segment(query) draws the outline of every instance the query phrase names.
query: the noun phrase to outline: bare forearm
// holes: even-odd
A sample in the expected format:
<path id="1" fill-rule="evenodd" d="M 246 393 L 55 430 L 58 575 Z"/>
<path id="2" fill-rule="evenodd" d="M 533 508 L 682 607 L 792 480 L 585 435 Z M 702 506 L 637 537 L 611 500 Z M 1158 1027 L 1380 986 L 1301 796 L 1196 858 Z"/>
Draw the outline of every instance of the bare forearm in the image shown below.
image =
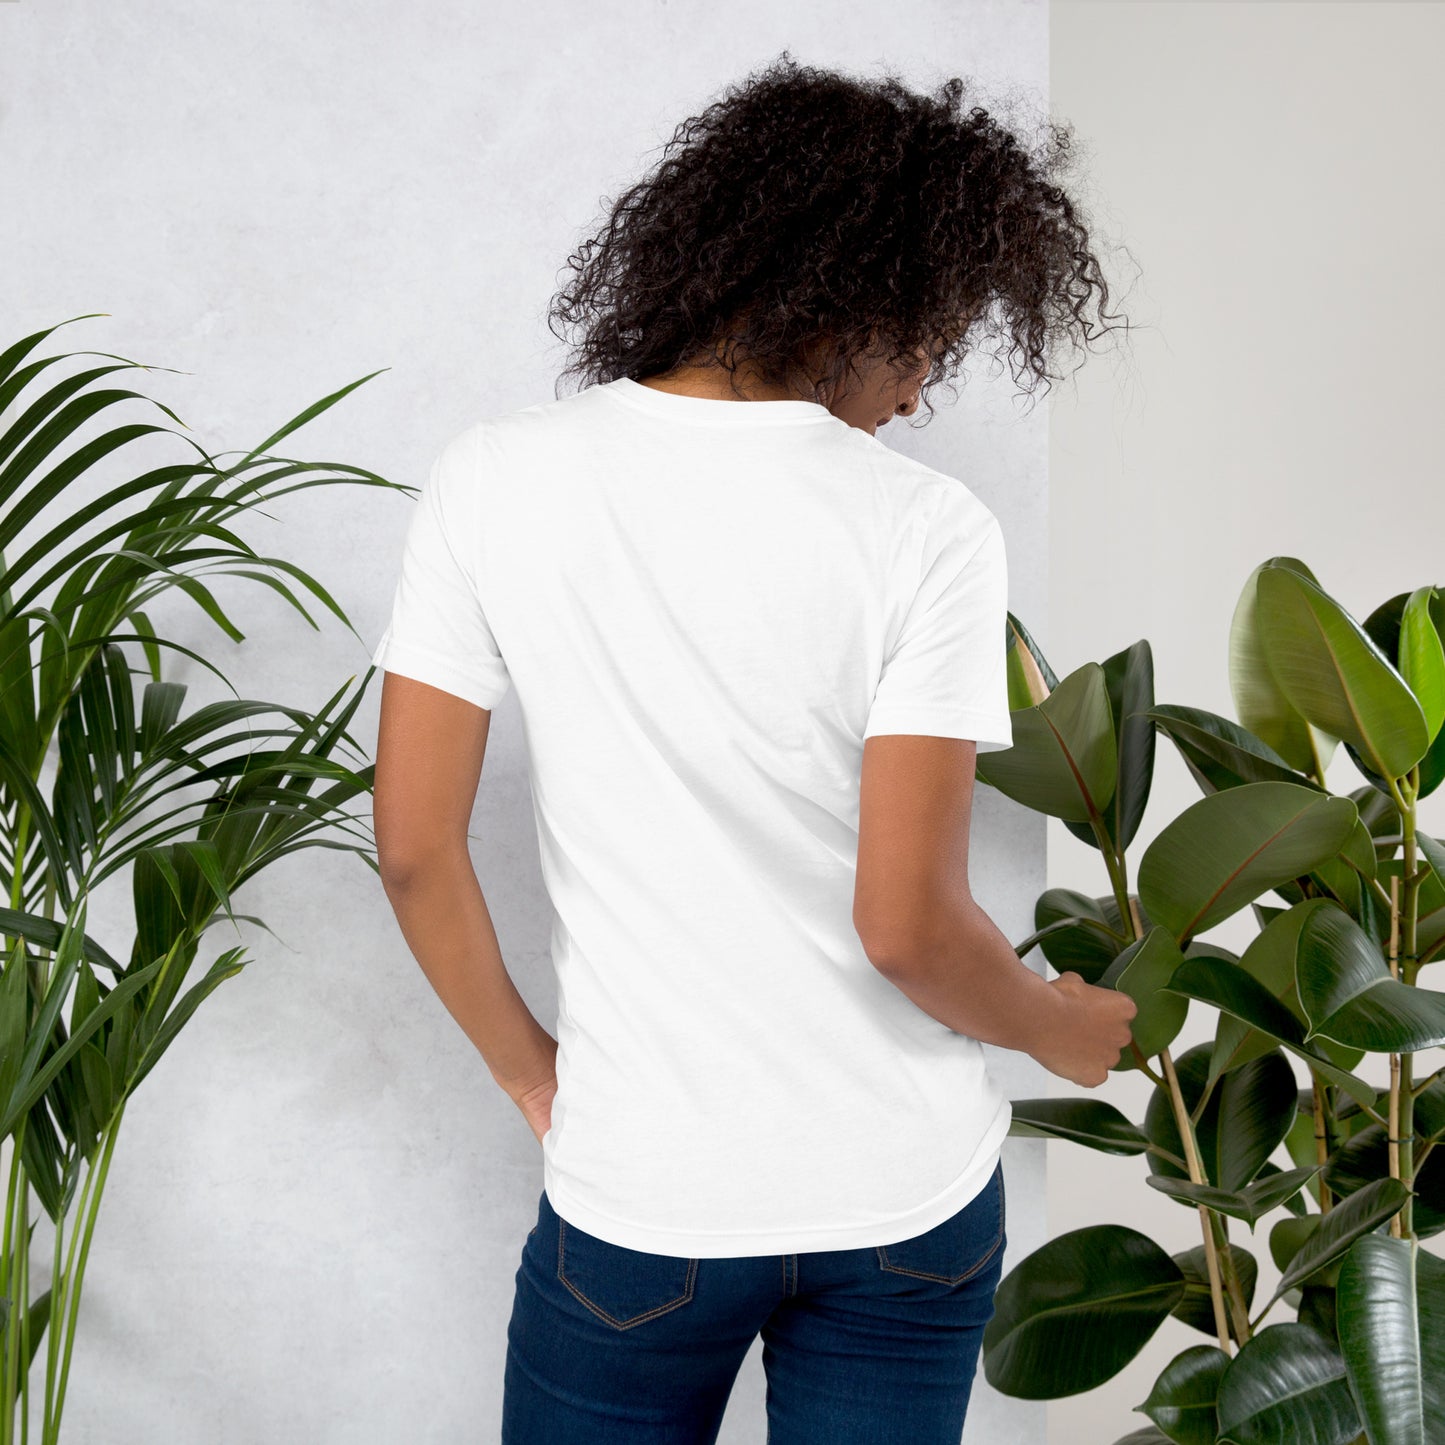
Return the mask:
<path id="1" fill-rule="evenodd" d="M 885 959 L 876 966 L 919 1007 L 955 1031 L 997 1046 L 1033 1053 L 1060 1025 L 1064 1008 L 1056 989 L 1024 964 L 1004 934 L 971 898 L 964 897 L 935 910 L 933 935 L 912 947 L 906 956 Z"/>
<path id="2" fill-rule="evenodd" d="M 384 887 L 406 942 L 439 998 L 478 1050 L 496 1081 L 514 1100 L 555 1072 L 556 1043 L 528 1009 L 506 970 L 490 915 L 469 857 L 447 853 L 425 868 L 410 870 L 405 881 L 384 880 Z"/>

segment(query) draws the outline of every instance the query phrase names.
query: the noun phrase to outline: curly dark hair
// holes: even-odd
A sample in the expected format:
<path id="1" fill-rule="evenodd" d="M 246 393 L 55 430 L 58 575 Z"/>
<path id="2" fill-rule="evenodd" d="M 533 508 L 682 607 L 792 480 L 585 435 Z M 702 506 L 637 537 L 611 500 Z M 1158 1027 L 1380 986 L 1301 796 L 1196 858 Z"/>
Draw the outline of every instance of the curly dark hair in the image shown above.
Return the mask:
<path id="1" fill-rule="evenodd" d="M 719 363 L 733 371 L 742 356 L 760 379 L 813 399 L 832 394 L 860 355 L 880 356 L 901 374 L 933 358 L 920 396 L 959 370 L 977 335 L 1007 336 L 1015 381 L 1031 396 L 1037 382 L 1051 384 L 1053 356 L 1064 339 L 1088 342 L 1114 327 L 1090 323 L 1091 303 L 1102 323 L 1121 318 L 1104 310 L 1110 296 L 1080 205 L 1056 183 L 1071 161 L 1072 126 L 1052 119 L 1032 149 L 977 104 L 964 109 L 965 80 L 951 77 L 925 96 L 891 74 L 868 80 L 798 64 L 787 50 L 676 128 L 655 168 L 609 204 L 602 224 L 567 260 L 573 277 L 553 296 L 546 318 L 554 335 L 581 328 L 562 376 L 593 384 L 626 376 L 639 380 L 689 362 Z"/>

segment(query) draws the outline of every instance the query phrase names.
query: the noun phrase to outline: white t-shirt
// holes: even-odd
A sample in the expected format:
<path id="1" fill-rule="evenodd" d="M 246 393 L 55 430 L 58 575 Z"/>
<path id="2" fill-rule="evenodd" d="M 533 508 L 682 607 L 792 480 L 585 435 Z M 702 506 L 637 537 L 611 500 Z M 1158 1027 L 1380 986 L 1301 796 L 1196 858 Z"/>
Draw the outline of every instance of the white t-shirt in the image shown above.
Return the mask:
<path id="1" fill-rule="evenodd" d="M 541 869 L 554 912 L 550 944 L 558 984 L 558 1087 L 543 1144 L 544 1188 L 558 1215 L 606 1241 L 668 1256 L 717 1257 L 856 1248 L 899 1241 L 931 1228 L 963 1207 L 991 1177 L 1012 1113 L 986 1069 L 981 1044 L 933 1019 L 871 965 L 852 924 L 863 742 L 872 733 L 912 733 L 975 739 L 980 751 L 1012 746 L 1005 656 L 1006 554 L 998 520 L 964 483 L 905 456 L 810 401 L 733 401 L 674 395 L 622 379 L 473 423 L 441 450 L 409 523 L 391 619 L 372 660 L 491 710 L 514 685 L 529 762 Z"/>

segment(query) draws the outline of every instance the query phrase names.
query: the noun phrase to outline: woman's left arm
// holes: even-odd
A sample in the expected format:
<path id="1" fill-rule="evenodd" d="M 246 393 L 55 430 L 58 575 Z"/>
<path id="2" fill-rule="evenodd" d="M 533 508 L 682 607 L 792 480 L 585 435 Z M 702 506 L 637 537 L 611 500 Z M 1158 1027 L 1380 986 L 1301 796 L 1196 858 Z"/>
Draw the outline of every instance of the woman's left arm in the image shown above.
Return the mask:
<path id="1" fill-rule="evenodd" d="M 479 1051 L 494 1079 L 520 1108 L 539 1141 L 550 1125 L 557 1044 L 529 1010 L 505 968 L 492 920 L 470 858 L 467 831 L 484 758 L 491 713 L 462 698 L 404 675 L 386 672 L 383 682 L 374 785 L 374 824 L 381 881 L 406 942 L 442 1002 Z"/>

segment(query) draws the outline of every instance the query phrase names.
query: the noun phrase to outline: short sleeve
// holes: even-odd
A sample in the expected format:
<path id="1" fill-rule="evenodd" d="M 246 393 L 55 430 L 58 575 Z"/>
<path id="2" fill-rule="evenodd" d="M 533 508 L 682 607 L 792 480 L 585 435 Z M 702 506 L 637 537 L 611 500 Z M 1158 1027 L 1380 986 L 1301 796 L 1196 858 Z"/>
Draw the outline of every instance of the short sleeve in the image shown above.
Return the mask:
<path id="1" fill-rule="evenodd" d="M 511 686 L 509 673 L 481 603 L 476 584 L 480 532 L 478 476 L 478 438 L 475 427 L 449 443 L 433 463 L 412 512 L 406 532 L 389 622 L 372 656 L 373 665 L 421 681 L 491 710 Z"/>
<path id="2" fill-rule="evenodd" d="M 1013 737 L 1007 689 L 1007 561 L 1003 534 L 997 519 L 968 493 L 948 498 L 927 530 L 919 586 L 881 673 L 863 734 L 913 734 L 973 739 L 978 753 L 1012 747 Z"/>

